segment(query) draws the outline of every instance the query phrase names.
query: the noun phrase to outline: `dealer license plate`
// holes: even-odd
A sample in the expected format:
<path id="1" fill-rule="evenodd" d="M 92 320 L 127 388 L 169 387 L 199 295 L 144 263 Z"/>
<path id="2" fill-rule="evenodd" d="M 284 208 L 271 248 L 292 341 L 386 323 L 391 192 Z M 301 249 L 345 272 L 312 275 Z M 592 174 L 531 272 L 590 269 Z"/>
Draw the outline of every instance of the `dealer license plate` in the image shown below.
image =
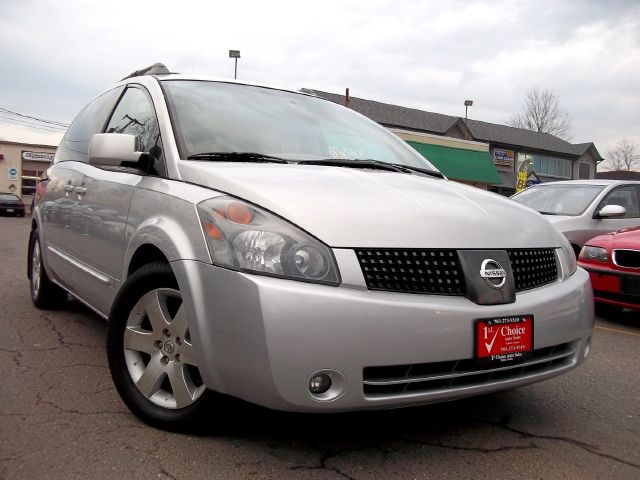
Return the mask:
<path id="1" fill-rule="evenodd" d="M 534 315 L 522 315 L 485 319 L 477 319 L 475 325 L 476 358 L 496 363 L 510 362 L 525 358 L 533 349 Z"/>
<path id="2" fill-rule="evenodd" d="M 9 213 L 14 213 L 14 209 L 6 209 L 6 212 Z"/>
<path id="3" fill-rule="evenodd" d="M 640 295 L 640 276 L 627 276 L 621 278 L 620 286 L 620 290 L 622 294 L 631 295 Z"/>

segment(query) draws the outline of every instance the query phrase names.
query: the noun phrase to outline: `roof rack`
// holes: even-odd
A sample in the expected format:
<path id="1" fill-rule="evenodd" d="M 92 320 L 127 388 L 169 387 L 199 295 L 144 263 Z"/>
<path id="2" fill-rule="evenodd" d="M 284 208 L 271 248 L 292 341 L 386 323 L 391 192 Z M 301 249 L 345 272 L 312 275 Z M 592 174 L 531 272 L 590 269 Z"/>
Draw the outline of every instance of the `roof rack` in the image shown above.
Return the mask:
<path id="1" fill-rule="evenodd" d="M 155 63 L 152 65 L 144 68 L 133 72 L 122 79 L 123 80 L 134 77 L 146 75 L 154 75 L 169 74 L 171 73 L 165 65 L 161 63 Z"/>

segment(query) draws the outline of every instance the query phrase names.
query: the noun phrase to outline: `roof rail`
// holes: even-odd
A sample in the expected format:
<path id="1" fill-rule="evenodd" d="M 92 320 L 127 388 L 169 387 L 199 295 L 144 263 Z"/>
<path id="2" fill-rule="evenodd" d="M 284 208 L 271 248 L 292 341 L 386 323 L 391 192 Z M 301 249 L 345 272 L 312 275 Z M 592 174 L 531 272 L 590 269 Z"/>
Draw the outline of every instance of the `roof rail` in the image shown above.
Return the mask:
<path id="1" fill-rule="evenodd" d="M 171 73 L 165 65 L 161 63 L 155 63 L 152 65 L 136 71 L 126 76 L 122 80 L 134 77 L 146 75 L 154 75 L 169 74 Z"/>

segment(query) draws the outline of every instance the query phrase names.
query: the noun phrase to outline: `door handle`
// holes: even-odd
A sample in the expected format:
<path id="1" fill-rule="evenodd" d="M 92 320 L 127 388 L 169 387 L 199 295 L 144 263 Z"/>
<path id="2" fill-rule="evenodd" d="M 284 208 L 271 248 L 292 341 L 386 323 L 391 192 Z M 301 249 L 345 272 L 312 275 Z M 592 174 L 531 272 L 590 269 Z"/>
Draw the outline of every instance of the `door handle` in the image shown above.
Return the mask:
<path id="1" fill-rule="evenodd" d="M 63 188 L 65 189 L 63 190 L 67 192 L 72 192 L 74 190 L 74 186 L 69 184 L 65 184 Z"/>
<path id="2" fill-rule="evenodd" d="M 75 190 L 78 195 L 84 195 L 86 193 L 87 189 L 84 187 L 75 187 Z"/>

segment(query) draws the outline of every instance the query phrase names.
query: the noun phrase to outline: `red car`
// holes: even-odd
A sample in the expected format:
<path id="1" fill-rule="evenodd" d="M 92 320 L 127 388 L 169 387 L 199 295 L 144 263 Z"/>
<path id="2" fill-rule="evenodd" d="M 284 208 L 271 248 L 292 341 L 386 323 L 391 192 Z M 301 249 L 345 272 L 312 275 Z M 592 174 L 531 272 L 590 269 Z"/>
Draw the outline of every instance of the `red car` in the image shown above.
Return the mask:
<path id="1" fill-rule="evenodd" d="M 611 307 L 626 308 L 640 311 L 640 227 L 636 227 L 595 237 L 586 242 L 580 253 L 578 261 L 579 265 L 589 272 L 594 292 L 595 302 Z"/>

